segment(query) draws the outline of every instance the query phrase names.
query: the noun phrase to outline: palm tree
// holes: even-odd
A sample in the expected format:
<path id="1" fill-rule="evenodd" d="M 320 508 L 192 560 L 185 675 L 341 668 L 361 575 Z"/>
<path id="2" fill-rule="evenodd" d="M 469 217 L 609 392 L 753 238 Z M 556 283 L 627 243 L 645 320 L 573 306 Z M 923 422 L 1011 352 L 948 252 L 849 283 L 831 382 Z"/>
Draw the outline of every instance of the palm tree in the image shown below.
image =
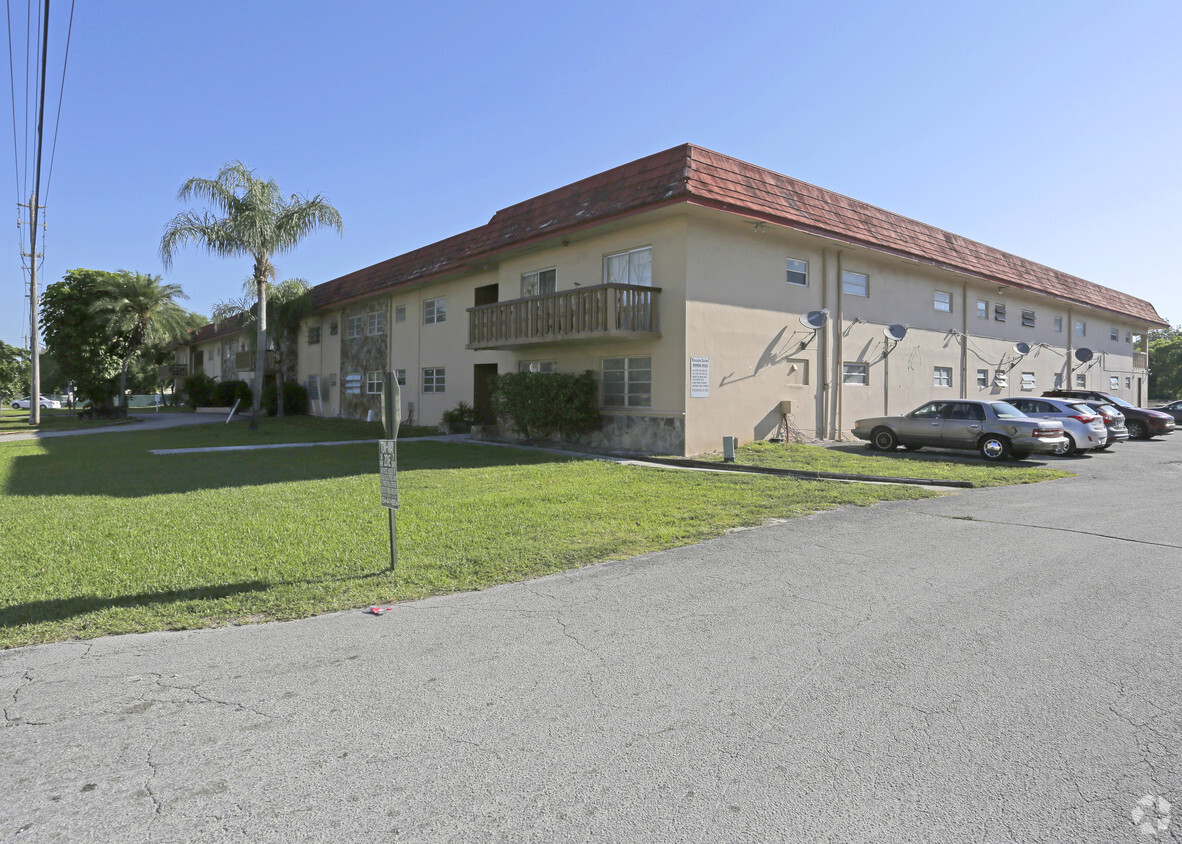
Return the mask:
<path id="1" fill-rule="evenodd" d="M 122 361 L 119 382 L 120 403 L 126 409 L 126 386 L 128 363 L 142 348 L 183 338 L 189 323 L 189 313 L 177 303 L 177 299 L 188 299 L 179 285 L 163 284 L 161 277 L 134 272 L 121 271 L 102 282 L 94 307 L 95 311 L 106 323 L 121 353 Z"/>
<path id="2" fill-rule="evenodd" d="M 286 352 L 298 334 L 303 317 L 311 310 L 310 288 L 306 280 L 301 278 L 285 279 L 277 284 L 267 283 L 265 315 L 275 356 L 277 403 L 277 416 L 284 417 L 283 386 Z M 255 321 L 258 311 L 257 302 L 253 294 L 253 279 L 247 279 L 243 297 L 215 304 L 213 308 L 214 323 L 237 318 L 245 327 Z"/>
<path id="3" fill-rule="evenodd" d="M 255 381 L 251 428 L 257 428 L 263 388 L 267 326 L 267 282 L 276 277 L 271 257 L 290 251 L 308 234 L 320 227 L 329 227 L 341 232 L 343 228 L 339 212 L 321 195 L 306 197 L 294 194 L 285 199 L 275 181 L 262 179 L 238 160 L 224 165 L 215 179 L 192 177 L 183 184 L 177 197 L 183 202 L 193 198 L 202 200 L 222 213 L 183 211 L 167 225 L 161 241 L 160 251 L 165 268 L 170 268 L 175 250 L 191 241 L 215 255 L 225 257 L 250 256 L 254 261 L 252 276 L 258 308 Z"/>

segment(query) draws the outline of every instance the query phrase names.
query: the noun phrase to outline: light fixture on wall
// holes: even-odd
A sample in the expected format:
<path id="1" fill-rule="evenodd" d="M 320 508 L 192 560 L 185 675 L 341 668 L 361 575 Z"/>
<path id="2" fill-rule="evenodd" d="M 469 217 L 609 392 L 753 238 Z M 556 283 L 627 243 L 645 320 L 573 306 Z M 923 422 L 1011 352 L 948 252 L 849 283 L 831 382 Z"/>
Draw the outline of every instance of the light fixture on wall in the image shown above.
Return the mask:
<path id="1" fill-rule="evenodd" d="M 763 221 L 753 222 L 753 231 L 760 234 L 764 234 L 766 231 L 766 225 Z"/>
<path id="2" fill-rule="evenodd" d="M 1006 288 L 1003 286 L 998 286 L 996 289 L 996 294 L 999 296 L 1003 296 L 1006 292 Z"/>

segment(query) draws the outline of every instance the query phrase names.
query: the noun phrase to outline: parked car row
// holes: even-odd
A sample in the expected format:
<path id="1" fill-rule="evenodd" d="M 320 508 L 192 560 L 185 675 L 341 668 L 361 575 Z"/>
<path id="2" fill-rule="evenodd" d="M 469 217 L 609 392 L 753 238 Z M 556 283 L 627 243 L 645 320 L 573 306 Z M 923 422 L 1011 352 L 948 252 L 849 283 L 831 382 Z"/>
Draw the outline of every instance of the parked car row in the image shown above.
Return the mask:
<path id="1" fill-rule="evenodd" d="M 1072 456 L 1095 450 L 1100 451 L 1126 439 L 1143 439 L 1173 433 L 1176 422 L 1168 413 L 1136 407 L 1117 396 L 1088 390 L 1051 390 L 1037 398 L 1021 396 L 989 400 L 954 399 L 931 401 L 902 416 L 875 417 L 856 420 L 852 433 L 879 451 L 892 451 L 900 445 L 912 451 L 927 447 L 976 450 L 986 460 L 1023 459 L 1034 454 Z M 1175 402 L 1182 413 L 1182 402 Z"/>

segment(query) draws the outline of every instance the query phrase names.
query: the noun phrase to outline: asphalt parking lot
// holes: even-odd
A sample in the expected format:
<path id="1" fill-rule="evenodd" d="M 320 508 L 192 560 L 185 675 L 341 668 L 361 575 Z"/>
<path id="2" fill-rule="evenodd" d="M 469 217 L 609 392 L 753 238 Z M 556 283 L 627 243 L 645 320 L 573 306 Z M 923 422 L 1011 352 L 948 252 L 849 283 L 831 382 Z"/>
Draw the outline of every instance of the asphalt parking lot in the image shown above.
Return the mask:
<path id="1" fill-rule="evenodd" d="M 735 533 L 702 544 L 483 591 L 404 604 L 381 617 L 351 611 L 285 624 L 110 638 L 1 652 L 0 841 L 217 841 L 608 841 L 1142 842 L 1182 840 L 1182 518 L 1182 433 L 1162 441 L 1122 443 L 1105 454 L 1054 463 L 1079 472 L 1078 478 L 836 511 Z"/>

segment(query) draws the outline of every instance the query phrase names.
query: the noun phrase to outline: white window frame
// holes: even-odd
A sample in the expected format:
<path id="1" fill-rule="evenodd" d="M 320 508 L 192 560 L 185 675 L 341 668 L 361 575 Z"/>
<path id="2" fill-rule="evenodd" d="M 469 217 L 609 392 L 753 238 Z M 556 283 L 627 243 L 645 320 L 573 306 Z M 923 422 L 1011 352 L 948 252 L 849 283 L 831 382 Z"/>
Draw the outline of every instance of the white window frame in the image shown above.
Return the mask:
<path id="1" fill-rule="evenodd" d="M 933 369 L 933 387 L 946 388 L 952 388 L 952 367 L 935 366 Z"/>
<path id="2" fill-rule="evenodd" d="M 601 406 L 608 408 L 650 408 L 652 404 L 652 355 L 636 355 L 635 356 L 603 357 L 600 362 L 601 384 Z M 632 388 L 647 385 L 647 391 L 639 391 Z M 621 375 L 618 379 L 614 377 L 615 373 Z M 647 378 L 641 376 L 647 372 Z"/>
<path id="3" fill-rule="evenodd" d="M 395 371 L 396 381 L 400 387 L 406 387 L 407 369 L 397 369 Z"/>
<path id="4" fill-rule="evenodd" d="M 347 318 L 346 339 L 355 339 L 364 336 L 365 324 L 364 316 L 360 314 L 352 315 Z"/>
<path id="5" fill-rule="evenodd" d="M 1087 384 L 1086 373 L 1076 373 L 1076 389 L 1087 389 Z"/>
<path id="6" fill-rule="evenodd" d="M 362 388 L 362 376 L 360 372 L 355 373 L 348 373 L 345 377 L 345 394 L 350 395 L 360 395 Z"/>
<path id="7" fill-rule="evenodd" d="M 1021 312 L 1021 324 L 1025 327 L 1036 327 L 1036 312 L 1032 309 L 1023 309 Z"/>
<path id="8" fill-rule="evenodd" d="M 1112 375 L 1110 378 L 1110 389 L 1115 391 L 1120 389 L 1120 376 L 1116 375 Z"/>
<path id="9" fill-rule="evenodd" d="M 1082 320 L 1076 320 L 1075 325 L 1075 335 L 1081 337 L 1086 337 L 1086 321 Z"/>
<path id="10" fill-rule="evenodd" d="M 545 374 L 553 374 L 558 372 L 557 363 L 555 360 L 536 360 L 532 361 L 519 361 L 518 371 Z"/>
<path id="11" fill-rule="evenodd" d="M 989 302 L 986 300 L 977 299 L 977 318 L 979 319 L 988 320 L 989 316 Z"/>
<path id="12" fill-rule="evenodd" d="M 440 394 L 445 392 L 446 386 L 446 380 L 445 367 L 430 367 L 422 369 L 422 392 L 425 394 Z"/>
<path id="13" fill-rule="evenodd" d="M 379 335 L 385 333 L 385 310 L 376 310 L 368 313 L 366 321 L 366 331 L 367 335 Z"/>
<path id="14" fill-rule="evenodd" d="M 549 268 L 522 274 L 521 279 L 521 297 L 524 298 L 555 293 L 557 289 L 557 270 L 555 266 Z"/>
<path id="15" fill-rule="evenodd" d="M 366 378 L 366 393 L 370 395 L 380 395 L 383 390 L 384 377 L 382 370 L 375 370 L 373 371 L 367 371 Z"/>
<path id="16" fill-rule="evenodd" d="M 842 367 L 842 385 L 869 386 L 869 364 L 864 362 L 858 362 L 843 362 Z"/>
<path id="17" fill-rule="evenodd" d="M 446 321 L 446 297 L 437 297 L 429 299 L 423 301 L 423 325 L 429 325 L 439 324 Z"/>
<path id="18" fill-rule="evenodd" d="M 1116 327 L 1112 327 L 1110 330 L 1110 340 L 1114 342 L 1119 342 L 1120 338 L 1120 330 Z"/>
<path id="19" fill-rule="evenodd" d="M 786 283 L 793 286 L 807 287 L 809 279 L 809 263 L 805 260 L 788 257 L 786 260 Z"/>
<path id="20" fill-rule="evenodd" d="M 842 291 L 844 295 L 848 295 L 868 298 L 869 294 L 869 278 L 868 274 L 847 270 L 843 270 L 842 275 Z"/>
<path id="21" fill-rule="evenodd" d="M 977 384 L 978 388 L 988 388 L 990 385 L 989 369 L 977 369 L 976 374 Z"/>
<path id="22" fill-rule="evenodd" d="M 406 321 L 406 305 L 400 305 L 395 307 L 395 323 L 401 323 Z"/>
<path id="23" fill-rule="evenodd" d="M 935 290 L 933 300 L 934 310 L 938 312 L 952 313 L 953 307 L 953 293 Z"/>
<path id="24" fill-rule="evenodd" d="M 637 286 L 652 286 L 653 264 L 653 246 L 645 246 L 603 256 L 603 283 L 629 284 Z M 624 267 L 623 280 L 612 275 L 612 260 L 626 257 L 628 261 Z M 643 258 L 647 252 L 647 262 Z M 617 264 L 616 270 L 620 269 Z"/>
<path id="25" fill-rule="evenodd" d="M 1063 320 L 1062 316 L 1057 315 L 1053 317 L 1053 330 L 1058 333 L 1061 333 L 1063 329 Z"/>

